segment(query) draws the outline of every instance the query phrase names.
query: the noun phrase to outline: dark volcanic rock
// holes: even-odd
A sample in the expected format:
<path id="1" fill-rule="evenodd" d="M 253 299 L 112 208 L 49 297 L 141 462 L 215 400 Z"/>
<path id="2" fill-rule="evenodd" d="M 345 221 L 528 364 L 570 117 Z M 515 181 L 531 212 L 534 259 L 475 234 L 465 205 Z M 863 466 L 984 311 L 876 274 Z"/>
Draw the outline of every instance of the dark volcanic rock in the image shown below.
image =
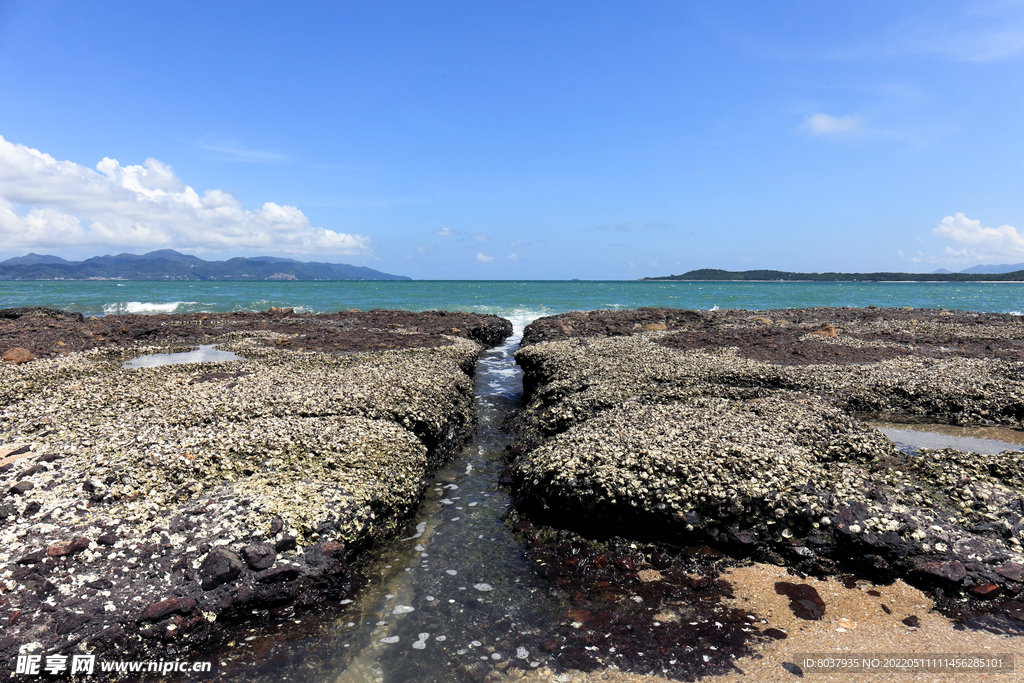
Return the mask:
<path id="1" fill-rule="evenodd" d="M 236 554 L 222 547 L 218 547 L 209 553 L 199 568 L 199 576 L 203 589 L 208 591 L 220 585 L 238 578 L 242 571 L 243 564 Z"/>
<path id="2" fill-rule="evenodd" d="M 241 555 L 249 566 L 254 570 L 262 570 L 267 569 L 273 565 L 276 560 L 277 554 L 274 548 L 268 544 L 264 543 L 259 543 L 246 546 L 241 549 Z"/>
<path id="3" fill-rule="evenodd" d="M 252 312 L 178 314 L 174 315 L 126 315 L 85 318 L 80 314 L 41 308 L 23 309 L 0 309 L 0 347 L 17 351 L 17 361 L 12 354 L 10 361 L 16 363 L 109 345 L 125 346 L 170 341 L 180 342 L 208 340 L 210 335 L 266 331 L 282 333 L 292 338 L 267 340 L 265 344 L 279 348 L 314 350 L 325 353 L 345 353 L 375 350 L 436 347 L 449 344 L 445 337 L 462 337 L 489 346 L 497 345 L 512 333 L 511 322 L 492 315 L 438 311 L 419 312 L 376 310 L 367 312 L 345 311 L 333 314 L 294 314 L 294 309 L 281 309 L 273 314 Z"/>
<path id="4" fill-rule="evenodd" d="M 13 495 L 23 495 L 34 488 L 34 484 L 32 482 L 24 481 L 20 481 L 9 488 L 9 492 Z"/>
<path id="5" fill-rule="evenodd" d="M 290 311 L 88 318 L 49 310 L 0 310 L 0 350 L 20 346 L 44 361 L 0 364 L 0 402 L 4 404 L 5 452 L 0 471 L 0 525 L 20 527 L 0 548 L 0 562 L 23 588 L 0 595 L 4 621 L 0 660 L 14 662 L 20 647 L 38 641 L 44 653 L 69 654 L 82 644 L 107 659 L 152 659 L 204 652 L 204 647 L 252 624 L 334 604 L 351 596 L 357 582 L 348 563 L 401 529 L 418 505 L 425 480 L 469 439 L 475 427 L 472 374 L 482 343 L 499 342 L 512 331 L 508 320 L 465 313 L 382 311 L 305 315 Z M 215 344 L 239 353 L 239 360 L 210 366 L 189 364 L 125 371 L 121 364 L 143 353 L 189 351 L 199 344 Z"/>
<path id="6" fill-rule="evenodd" d="M 169 615 L 176 613 L 181 614 L 190 614 L 197 606 L 197 601 L 190 597 L 172 598 L 153 603 L 144 609 L 139 618 L 139 622 L 146 621 L 158 621 Z"/>
<path id="7" fill-rule="evenodd" d="M 914 572 L 927 580 L 952 583 L 957 584 L 963 581 L 967 576 L 967 572 L 963 565 L 958 561 L 954 560 L 952 561 L 945 561 L 929 562 L 915 568 Z"/>
<path id="8" fill-rule="evenodd" d="M 601 538 L 613 534 L 682 546 L 706 544 L 773 563 L 786 562 L 803 573 L 851 572 L 880 582 L 903 578 L 920 586 L 957 594 L 985 584 L 1016 595 L 1024 578 L 1024 451 L 987 455 L 946 449 L 905 454 L 860 418 L 866 413 L 896 420 L 1024 427 L 1024 327 L 1017 317 L 946 311 L 818 308 L 774 311 L 680 311 L 668 309 L 577 312 L 539 319 L 528 327 L 516 358 L 524 370 L 525 408 L 508 422 L 519 438 L 507 451 L 519 509 L 533 519 Z"/>
<path id="9" fill-rule="evenodd" d="M 281 583 L 294 580 L 301 575 L 301 569 L 293 565 L 279 565 L 273 568 L 264 570 L 256 573 L 253 578 L 258 583 Z"/>
<path id="10" fill-rule="evenodd" d="M 814 587 L 806 584 L 795 584 L 788 582 L 776 582 L 774 588 L 777 594 L 787 596 L 790 600 L 789 607 L 798 618 L 806 620 L 819 620 L 825 615 L 826 605 Z"/>

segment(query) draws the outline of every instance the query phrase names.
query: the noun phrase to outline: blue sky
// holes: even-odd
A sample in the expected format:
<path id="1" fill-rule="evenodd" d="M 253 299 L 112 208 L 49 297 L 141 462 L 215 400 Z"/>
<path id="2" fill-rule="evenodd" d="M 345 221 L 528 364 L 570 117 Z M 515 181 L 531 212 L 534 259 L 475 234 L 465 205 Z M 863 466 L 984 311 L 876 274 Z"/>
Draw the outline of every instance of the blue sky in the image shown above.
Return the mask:
<path id="1" fill-rule="evenodd" d="M 699 268 L 867 271 L 960 269 L 979 263 L 1024 263 L 1024 2 L 490 2 L 312 3 L 0 2 L 0 258 L 33 251 L 73 258 L 171 247 L 209 259 L 261 254 L 352 263 L 423 279 L 627 279 Z"/>

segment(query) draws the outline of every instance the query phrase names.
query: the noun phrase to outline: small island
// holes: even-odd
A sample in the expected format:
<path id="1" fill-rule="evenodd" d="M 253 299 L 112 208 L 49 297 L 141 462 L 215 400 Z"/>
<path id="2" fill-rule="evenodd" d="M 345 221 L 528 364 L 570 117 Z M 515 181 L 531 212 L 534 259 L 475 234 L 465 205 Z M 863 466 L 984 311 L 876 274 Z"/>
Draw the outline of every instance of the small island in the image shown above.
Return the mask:
<path id="1" fill-rule="evenodd" d="M 642 281 L 796 281 L 823 282 L 1001 282 L 1024 281 L 1024 270 L 1002 273 L 912 273 L 890 272 L 854 273 L 826 272 L 822 273 L 804 273 L 774 270 L 729 271 L 720 269 L 705 268 L 691 271 L 678 275 L 673 275 L 641 278 Z"/>

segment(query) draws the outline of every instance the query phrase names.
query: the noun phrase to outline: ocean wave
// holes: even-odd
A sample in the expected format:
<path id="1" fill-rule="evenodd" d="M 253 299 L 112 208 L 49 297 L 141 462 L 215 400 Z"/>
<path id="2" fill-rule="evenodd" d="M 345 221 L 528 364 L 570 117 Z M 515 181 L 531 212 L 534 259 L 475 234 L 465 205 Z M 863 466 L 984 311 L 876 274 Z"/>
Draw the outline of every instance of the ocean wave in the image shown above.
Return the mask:
<path id="1" fill-rule="evenodd" d="M 513 326 L 513 337 L 521 338 L 525 327 L 538 318 L 554 315 L 565 311 L 541 306 L 536 308 L 530 307 L 480 306 L 474 306 L 469 309 L 476 313 L 497 315 L 512 322 Z"/>
<path id="2" fill-rule="evenodd" d="M 199 303 L 194 301 L 177 301 L 164 303 L 144 302 L 130 301 L 132 302 L 119 302 L 104 304 L 103 307 L 104 313 L 108 315 L 129 314 L 167 314 L 179 312 L 179 309 Z"/>

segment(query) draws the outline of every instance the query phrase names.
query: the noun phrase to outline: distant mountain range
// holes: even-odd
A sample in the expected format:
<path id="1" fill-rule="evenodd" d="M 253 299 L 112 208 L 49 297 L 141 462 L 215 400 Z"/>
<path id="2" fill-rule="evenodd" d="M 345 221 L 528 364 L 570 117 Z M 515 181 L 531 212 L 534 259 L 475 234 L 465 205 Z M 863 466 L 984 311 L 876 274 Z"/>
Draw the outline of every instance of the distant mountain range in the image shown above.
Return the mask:
<path id="1" fill-rule="evenodd" d="M 69 261 L 56 256 L 31 253 L 0 262 L 0 280 L 95 280 L 112 279 L 135 280 L 235 280 L 249 281 L 270 280 L 411 280 L 409 277 L 389 274 L 368 268 L 350 265 L 315 262 L 301 262 L 297 260 L 268 256 L 234 258 L 224 261 L 206 261 L 197 257 L 166 249 L 139 255 L 125 253 L 93 257 L 82 261 Z"/>
<path id="2" fill-rule="evenodd" d="M 998 274 L 1007 273 L 1024 270 L 1024 262 L 1019 264 L 987 265 L 979 265 L 960 271 L 961 273 L 978 274 Z M 950 273 L 945 269 L 938 269 L 935 273 Z"/>
<path id="3" fill-rule="evenodd" d="M 849 273 L 828 272 L 824 273 L 805 273 L 771 270 L 730 271 L 715 269 L 700 269 L 677 275 L 643 278 L 643 280 L 730 281 L 811 281 L 834 282 L 911 282 L 934 281 L 961 282 L 984 281 L 1024 281 L 1024 267 L 1015 271 L 992 273 L 986 271 L 954 273 L 905 273 L 895 272 Z"/>

